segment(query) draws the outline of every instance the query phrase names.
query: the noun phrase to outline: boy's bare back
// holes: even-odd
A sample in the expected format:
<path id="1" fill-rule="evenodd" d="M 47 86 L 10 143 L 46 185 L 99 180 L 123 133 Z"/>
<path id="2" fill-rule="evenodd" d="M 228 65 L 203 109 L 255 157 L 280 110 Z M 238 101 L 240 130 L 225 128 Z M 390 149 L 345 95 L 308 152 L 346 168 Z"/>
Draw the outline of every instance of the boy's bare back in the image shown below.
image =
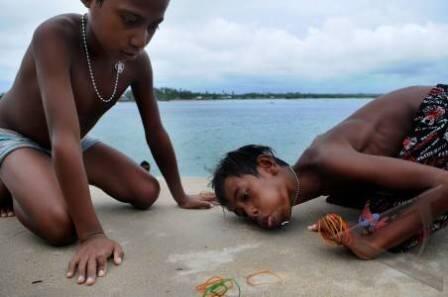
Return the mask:
<path id="1" fill-rule="evenodd" d="M 330 130 L 316 138 L 309 149 L 313 149 L 317 146 L 329 146 L 339 145 L 352 147 L 357 152 L 375 155 L 394 156 L 398 153 L 402 146 L 402 142 L 411 128 L 412 121 L 422 102 L 424 97 L 428 94 L 432 87 L 410 87 L 398 91 L 392 92 L 369 103 Z"/>

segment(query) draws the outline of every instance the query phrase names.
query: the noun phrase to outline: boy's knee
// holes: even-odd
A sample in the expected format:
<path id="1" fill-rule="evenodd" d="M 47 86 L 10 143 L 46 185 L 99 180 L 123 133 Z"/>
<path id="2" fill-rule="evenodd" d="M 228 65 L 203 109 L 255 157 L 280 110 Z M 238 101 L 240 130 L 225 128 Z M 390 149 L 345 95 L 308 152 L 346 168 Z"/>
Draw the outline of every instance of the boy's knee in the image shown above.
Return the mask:
<path id="1" fill-rule="evenodd" d="M 46 241 L 52 245 L 56 246 L 60 246 L 65 245 L 72 243 L 76 240 L 76 235 L 75 231 L 74 226 L 68 214 L 65 210 L 55 208 L 48 210 L 41 222 L 39 227 L 41 235 Z"/>
<path id="2" fill-rule="evenodd" d="M 155 202 L 158 198 L 160 193 L 160 185 L 158 181 L 154 178 L 150 176 L 150 179 L 137 187 L 136 188 L 131 204 L 135 207 L 139 209 L 145 210 L 151 207 Z"/>

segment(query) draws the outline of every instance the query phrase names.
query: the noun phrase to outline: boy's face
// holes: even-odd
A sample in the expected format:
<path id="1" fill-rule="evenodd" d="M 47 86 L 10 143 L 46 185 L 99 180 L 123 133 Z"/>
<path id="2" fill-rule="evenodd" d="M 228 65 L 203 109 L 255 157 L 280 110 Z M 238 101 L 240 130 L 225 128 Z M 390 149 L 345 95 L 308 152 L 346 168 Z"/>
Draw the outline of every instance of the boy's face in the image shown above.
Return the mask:
<path id="1" fill-rule="evenodd" d="M 285 175 L 265 168 L 258 167 L 259 176 L 249 175 L 244 175 L 240 177 L 233 176 L 226 178 L 224 185 L 226 198 L 228 202 L 228 208 L 240 216 L 247 217 L 263 228 L 271 229 L 279 227 L 281 223 L 290 219 L 291 215 L 291 206 L 290 201 L 292 193 L 288 190 Z"/>
<path id="2" fill-rule="evenodd" d="M 152 38 L 159 25 L 163 20 L 165 11 L 170 0 L 104 0 L 101 5 L 95 0 L 85 0 L 84 2 L 90 9 L 89 25 L 101 47 L 112 56 L 120 60 L 128 60 L 137 57 Z"/>

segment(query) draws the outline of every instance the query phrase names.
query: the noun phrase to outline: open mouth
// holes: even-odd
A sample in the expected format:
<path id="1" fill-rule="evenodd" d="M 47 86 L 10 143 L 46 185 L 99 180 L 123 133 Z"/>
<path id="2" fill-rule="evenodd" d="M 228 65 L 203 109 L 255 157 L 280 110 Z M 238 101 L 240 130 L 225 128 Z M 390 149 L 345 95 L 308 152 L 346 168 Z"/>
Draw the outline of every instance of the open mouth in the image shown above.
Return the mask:
<path id="1" fill-rule="evenodd" d="M 269 216 L 263 217 L 258 223 L 259 225 L 266 229 L 274 229 L 279 227 L 280 226 L 280 222 L 275 216 L 271 215 Z"/>

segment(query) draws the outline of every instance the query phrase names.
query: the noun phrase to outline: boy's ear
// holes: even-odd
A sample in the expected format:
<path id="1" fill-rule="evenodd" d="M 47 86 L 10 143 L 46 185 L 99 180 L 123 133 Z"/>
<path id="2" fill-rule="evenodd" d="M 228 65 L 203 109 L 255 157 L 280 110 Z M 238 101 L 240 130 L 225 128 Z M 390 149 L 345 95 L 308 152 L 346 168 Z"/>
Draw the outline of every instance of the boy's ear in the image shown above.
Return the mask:
<path id="1" fill-rule="evenodd" d="M 264 154 L 262 154 L 257 157 L 257 166 L 267 172 L 273 175 L 277 175 L 277 172 L 278 174 L 280 168 L 276 161 L 274 159 L 272 155 Z"/>

